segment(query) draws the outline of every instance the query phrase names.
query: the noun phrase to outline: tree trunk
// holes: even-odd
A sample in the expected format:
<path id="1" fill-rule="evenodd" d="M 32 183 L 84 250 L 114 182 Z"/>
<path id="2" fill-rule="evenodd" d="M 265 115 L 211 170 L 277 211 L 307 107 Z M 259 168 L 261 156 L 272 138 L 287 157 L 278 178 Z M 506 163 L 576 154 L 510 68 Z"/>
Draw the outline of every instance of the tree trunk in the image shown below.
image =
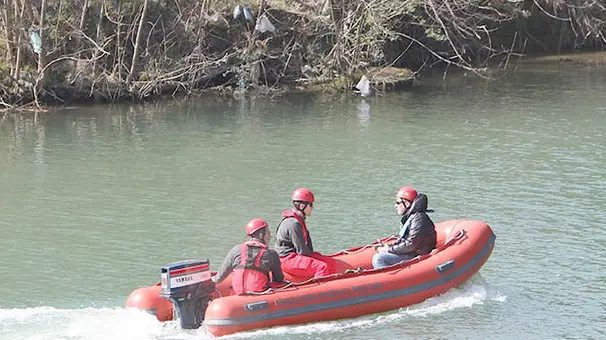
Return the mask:
<path id="1" fill-rule="evenodd" d="M 38 55 L 38 78 L 41 83 L 44 83 L 44 75 L 45 59 L 45 55 L 44 32 L 43 34 L 44 28 L 44 20 L 46 0 L 41 0 L 41 5 L 39 23 L 40 28 L 39 29 L 39 34 L 41 41 L 40 51 Z"/>
<path id="2" fill-rule="evenodd" d="M 84 0 L 83 8 L 81 13 L 79 25 L 79 30 L 83 32 L 85 20 L 88 7 L 88 0 Z"/>
<path id="3" fill-rule="evenodd" d="M 64 0 L 59 0 L 59 4 L 57 12 L 55 15 L 51 15 L 51 19 L 48 21 L 52 21 L 53 18 L 58 18 L 55 20 L 54 35 L 53 49 L 50 48 L 47 50 L 54 51 L 57 47 L 58 49 L 60 37 L 59 30 L 60 22 L 59 18 L 62 18 L 63 14 L 64 6 L 63 8 Z M 68 7 L 67 11 L 69 14 L 71 12 L 69 8 Z M 52 0 L 51 1 L 51 8 L 53 8 Z"/>
<path id="4" fill-rule="evenodd" d="M 14 28 L 13 19 L 13 12 L 11 12 L 13 4 L 12 5 L 12 0 L 3 0 L 4 8 L 2 14 L 4 17 L 5 28 L 6 42 L 6 59 L 8 63 L 10 68 L 10 73 L 8 74 L 13 74 L 14 63 L 13 56 L 13 50 L 14 46 L 13 33 Z"/>
<path id="5" fill-rule="evenodd" d="M 124 57 L 123 52 L 124 49 L 121 44 L 122 26 L 122 21 L 123 19 L 121 2 L 119 2 L 117 10 L 118 16 L 118 23 L 116 29 L 116 35 L 115 58 L 116 61 L 112 70 L 112 74 L 116 79 L 116 74 L 119 82 L 122 82 L 122 65 Z"/>
<path id="6" fill-rule="evenodd" d="M 139 22 L 139 24 L 135 41 L 133 54 L 130 71 L 126 79 L 126 84 L 131 84 L 137 65 L 137 60 L 139 56 L 140 41 L 142 36 L 143 26 L 145 21 L 148 4 L 148 0 L 144 0 L 142 12 Z"/>
<path id="7" fill-rule="evenodd" d="M 103 19 L 105 5 L 102 3 L 100 7 L 96 31 L 96 36 L 95 41 L 97 44 L 101 43 L 101 27 Z M 93 54 L 93 60 L 92 75 L 94 79 L 96 76 L 97 60 L 99 51 L 96 48 Z"/>
<path id="8" fill-rule="evenodd" d="M 78 27 L 80 31 L 79 33 L 84 31 L 84 27 L 86 16 L 87 11 L 88 7 L 88 0 L 84 0 L 83 8 L 81 13 L 79 25 Z M 79 53 L 79 57 L 81 60 L 82 56 L 82 52 Z M 82 46 L 78 46 L 79 50 L 81 47 Z"/>
<path id="9" fill-rule="evenodd" d="M 19 10 L 17 2 L 15 2 L 14 6 L 16 34 L 16 49 L 15 66 L 13 72 L 13 78 L 18 79 L 20 78 L 21 48 L 21 39 L 23 35 L 21 31 L 25 9 L 24 10 L 25 5 L 22 1 L 21 6 L 21 10 Z"/>

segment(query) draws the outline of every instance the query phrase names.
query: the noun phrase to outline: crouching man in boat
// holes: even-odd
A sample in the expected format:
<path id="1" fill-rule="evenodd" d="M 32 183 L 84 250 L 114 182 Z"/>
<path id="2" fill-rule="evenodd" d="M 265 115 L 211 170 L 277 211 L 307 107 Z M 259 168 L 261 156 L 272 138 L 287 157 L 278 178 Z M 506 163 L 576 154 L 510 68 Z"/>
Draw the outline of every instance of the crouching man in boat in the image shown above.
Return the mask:
<path id="1" fill-rule="evenodd" d="M 235 294 L 240 295 L 250 292 L 259 292 L 267 290 L 270 286 L 270 280 L 269 273 L 271 272 L 273 281 L 271 285 L 273 287 L 275 283 L 285 283 L 282 269 L 278 254 L 275 250 L 269 249 L 267 245 L 271 237 L 271 233 L 267 222 L 259 218 L 249 220 L 245 228 L 249 240 L 239 245 L 234 246 L 228 254 L 216 275 L 212 277 L 213 282 L 217 283 L 222 282 L 233 270 L 232 281 L 232 287 Z"/>
<path id="2" fill-rule="evenodd" d="M 334 262 L 331 259 L 313 251 L 313 244 L 306 223 L 306 218 L 311 216 L 314 202 L 314 195 L 309 189 L 303 188 L 297 188 L 292 194 L 292 208 L 288 210 L 283 211 L 282 218 L 277 230 L 276 241 L 276 249 L 280 257 L 283 271 L 289 274 L 303 279 L 316 278 L 329 275 L 332 271 L 330 263 Z"/>
<path id="3" fill-rule="evenodd" d="M 377 248 L 377 252 L 372 259 L 372 264 L 374 268 L 380 268 L 393 265 L 402 261 L 409 260 L 417 256 L 430 253 L 436 247 L 436 233 L 434 224 L 427 214 L 428 199 L 426 195 L 419 193 L 411 187 L 402 187 L 396 194 L 396 200 L 395 205 L 398 216 L 402 216 L 401 221 L 402 226 L 397 240 L 390 245 L 383 245 Z"/>

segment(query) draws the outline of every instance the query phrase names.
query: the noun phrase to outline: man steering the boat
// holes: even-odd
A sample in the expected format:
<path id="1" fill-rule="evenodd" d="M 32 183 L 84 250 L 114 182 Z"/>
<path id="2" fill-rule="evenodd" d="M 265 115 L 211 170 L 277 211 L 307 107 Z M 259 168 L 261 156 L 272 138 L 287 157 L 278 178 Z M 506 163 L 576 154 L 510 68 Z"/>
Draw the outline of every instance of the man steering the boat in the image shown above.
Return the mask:
<path id="1" fill-rule="evenodd" d="M 256 218 L 249 221 L 245 228 L 249 240 L 241 244 L 234 246 L 228 254 L 218 272 L 211 280 L 215 283 L 222 282 L 233 270 L 232 281 L 232 287 L 235 294 L 240 295 L 250 292 L 261 292 L 270 288 L 270 281 L 277 283 L 285 283 L 284 276 L 278 254 L 275 250 L 267 248 L 271 237 L 271 234 L 268 223 L 264 220 L 260 218 Z M 269 274 L 271 272 L 271 281 Z"/>
<path id="2" fill-rule="evenodd" d="M 333 260 L 314 251 L 311 237 L 306 224 L 306 219 L 311 216 L 315 199 L 313 194 L 308 188 L 296 188 L 291 196 L 292 204 L 292 208 L 282 212 L 282 219 L 278 226 L 276 238 L 276 249 L 280 257 L 282 268 L 284 272 L 302 279 L 315 278 L 326 276 L 332 273 L 331 264 Z"/>
<path id="3" fill-rule="evenodd" d="M 396 200 L 395 205 L 398 216 L 401 216 L 401 222 L 402 226 L 399 233 L 399 237 L 394 243 L 377 247 L 377 253 L 373 256 L 372 261 L 373 268 L 380 268 L 390 266 L 403 261 L 409 260 L 417 256 L 430 253 L 436 247 L 436 233 L 434 223 L 427 214 L 428 199 L 426 195 L 417 192 L 414 188 L 406 186 L 399 189 L 396 195 Z"/>

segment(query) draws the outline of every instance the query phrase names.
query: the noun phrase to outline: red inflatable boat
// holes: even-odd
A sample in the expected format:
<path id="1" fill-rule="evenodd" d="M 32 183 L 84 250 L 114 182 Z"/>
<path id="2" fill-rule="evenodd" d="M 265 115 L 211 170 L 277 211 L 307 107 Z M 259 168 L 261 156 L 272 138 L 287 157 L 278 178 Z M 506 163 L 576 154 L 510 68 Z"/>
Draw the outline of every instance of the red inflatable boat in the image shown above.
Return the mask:
<path id="1" fill-rule="evenodd" d="M 486 223 L 472 220 L 452 220 L 436 223 L 437 247 L 432 253 L 392 266 L 376 270 L 372 269 L 371 260 L 377 242 L 361 247 L 346 250 L 329 256 L 334 259 L 334 269 L 337 274 L 301 282 L 303 278 L 289 277 L 294 283 L 287 286 L 249 295 L 231 295 L 230 278 L 215 287 L 208 286 L 211 274 L 208 270 L 208 263 L 196 262 L 180 263 L 170 268 L 163 268 L 162 283 L 155 286 L 139 288 L 131 293 L 125 305 L 147 310 L 155 314 L 160 321 L 172 320 L 174 314 L 183 319 L 190 318 L 188 326 L 181 322 L 183 328 L 195 328 L 202 322 L 213 336 L 220 336 L 238 332 L 281 325 L 288 325 L 356 317 L 368 314 L 392 310 L 420 302 L 458 286 L 479 271 L 492 252 L 495 241 L 495 235 Z M 197 294 L 203 302 L 186 308 L 177 305 Z M 186 285 L 187 281 L 207 285 L 187 290 Z M 392 242 L 395 237 L 380 240 L 386 243 Z"/>

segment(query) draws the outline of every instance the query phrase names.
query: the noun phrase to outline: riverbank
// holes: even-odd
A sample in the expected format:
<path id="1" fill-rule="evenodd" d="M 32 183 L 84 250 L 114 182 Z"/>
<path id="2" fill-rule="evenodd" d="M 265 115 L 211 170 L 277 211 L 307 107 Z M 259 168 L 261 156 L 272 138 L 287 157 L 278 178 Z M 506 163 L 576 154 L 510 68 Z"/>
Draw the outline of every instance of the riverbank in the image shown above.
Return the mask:
<path id="1" fill-rule="evenodd" d="M 604 46 L 603 26 L 586 19 L 606 13 L 600 4 L 591 3 L 568 16 L 568 6 L 543 1 L 494 3 L 488 7 L 452 0 L 447 0 L 439 7 L 431 0 L 407 1 L 380 0 L 372 2 L 317 0 L 304 4 L 294 1 L 259 1 L 247 6 L 231 0 L 212 5 L 207 1 L 179 0 L 168 3 L 145 0 L 98 4 L 85 1 L 81 8 L 62 6 L 62 2 L 50 0 L 39 4 L 24 0 L 25 10 L 2 11 L 0 38 L 8 43 L 0 46 L 0 107 L 11 108 L 83 103 L 111 103 L 125 101 L 146 101 L 168 96 L 184 96 L 210 91 L 239 96 L 246 94 L 272 95 L 284 92 L 303 91 L 337 93 L 351 91 L 363 75 L 367 75 L 371 87 L 378 92 L 412 85 L 417 76 L 430 69 L 462 70 L 485 78 L 487 69 L 505 70 L 523 55 L 546 53 L 558 55 L 585 48 L 599 49 Z M 451 5 L 462 10 L 456 13 L 449 9 Z M 476 22 L 479 15 L 483 25 Z"/>

